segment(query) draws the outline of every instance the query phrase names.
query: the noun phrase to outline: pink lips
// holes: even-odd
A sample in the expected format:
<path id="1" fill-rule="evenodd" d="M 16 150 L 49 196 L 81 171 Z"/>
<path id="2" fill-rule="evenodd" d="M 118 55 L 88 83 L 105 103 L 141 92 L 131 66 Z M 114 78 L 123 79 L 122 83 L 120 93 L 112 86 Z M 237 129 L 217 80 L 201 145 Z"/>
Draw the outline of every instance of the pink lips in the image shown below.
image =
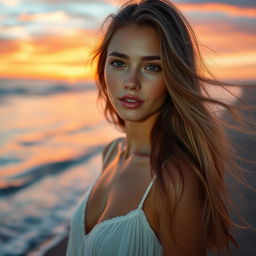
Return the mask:
<path id="1" fill-rule="evenodd" d="M 139 98 L 135 96 L 130 95 L 126 95 L 120 98 L 119 99 L 122 105 L 127 108 L 131 109 L 135 109 L 140 107 L 144 102 L 144 101 Z"/>

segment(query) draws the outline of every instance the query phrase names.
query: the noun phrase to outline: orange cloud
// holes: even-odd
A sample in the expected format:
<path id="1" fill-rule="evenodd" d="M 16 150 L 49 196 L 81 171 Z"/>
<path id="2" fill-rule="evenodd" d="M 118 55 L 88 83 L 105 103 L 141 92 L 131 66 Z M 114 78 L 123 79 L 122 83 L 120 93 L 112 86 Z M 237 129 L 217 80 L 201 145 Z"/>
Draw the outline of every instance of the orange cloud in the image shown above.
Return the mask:
<path id="1" fill-rule="evenodd" d="M 1 0 L 2 4 L 9 6 L 16 6 L 21 2 L 18 0 Z"/>
<path id="2" fill-rule="evenodd" d="M 256 76 L 255 77 L 256 65 L 256 51 L 250 50 L 252 51 L 243 51 L 237 52 L 223 53 L 219 55 L 206 54 L 204 57 L 206 63 L 215 76 L 221 79 L 240 80 L 244 79 L 247 80 L 255 80 Z"/>
<path id="3" fill-rule="evenodd" d="M 200 49 L 203 56 L 210 69 L 217 77 L 227 79 L 236 79 L 243 80 L 241 79 L 256 80 L 256 52 L 255 48 L 256 42 L 256 37 L 252 34 L 247 34 L 241 31 L 239 31 L 231 24 L 216 23 L 212 24 L 192 24 L 200 44 Z"/>
<path id="4" fill-rule="evenodd" d="M 1 43 L 2 46 L 0 50 L 1 57 L 3 61 L 0 62 L 0 77 L 31 78 L 64 79 L 74 81 L 94 78 L 94 67 L 90 67 L 86 62 L 90 56 L 90 52 L 97 43 L 97 38 L 93 32 L 76 31 L 72 36 L 58 36 L 60 37 L 49 36 L 32 40 L 22 40 L 14 41 L 8 40 Z M 202 53 L 211 70 L 215 73 L 230 79 L 255 79 L 256 63 L 256 53 L 254 45 L 256 45 L 256 39 L 253 35 L 244 34 L 241 32 L 233 32 L 225 36 L 220 32 L 208 33 L 207 27 L 197 27 L 197 31 L 201 40 L 206 47 L 201 48 Z M 212 51 L 207 48 L 207 46 L 214 50 Z"/>
<path id="5" fill-rule="evenodd" d="M 3 60 L 5 61 L 0 62 L 0 77 L 25 78 L 33 78 L 66 79 L 70 81 L 74 81 L 82 79 L 88 79 L 92 78 L 93 68 L 86 64 L 86 62 L 90 56 L 90 52 L 96 44 L 95 35 L 93 32 L 78 31 L 72 35 L 74 36 L 62 36 L 56 37 L 52 36 L 31 40 L 27 39 L 14 41 L 15 42 L 9 41 L 3 42 L 3 46 L 0 51 Z"/>
<path id="6" fill-rule="evenodd" d="M 10 54 L 11 54 L 16 51 L 20 51 L 21 50 L 19 42 L 16 40 L 12 40 L 8 39 L 10 40 L 4 40 L 0 41 L 1 45 L 0 50 L 0 54 L 4 60 L 4 58 L 6 58 L 5 62 L 6 61 L 9 55 Z"/>
<path id="7" fill-rule="evenodd" d="M 12 37 L 17 38 L 17 37 L 21 38 L 28 37 L 28 32 L 26 28 L 18 25 L 14 26 L 0 26 L 0 30 L 2 35 L 7 35 L 8 37 Z"/>
<path id="8" fill-rule="evenodd" d="M 232 53 L 238 52 L 244 49 L 250 51 L 255 49 L 256 42 L 256 38 L 254 34 L 245 33 L 245 32 L 237 30 L 235 27 L 229 24 L 225 24 L 216 22 L 215 24 L 194 24 L 193 27 L 194 30 L 201 46 L 202 51 L 208 51 L 207 47 L 211 48 L 214 51 L 218 53 L 229 52 L 234 52 Z"/>
<path id="9" fill-rule="evenodd" d="M 1 58 L 0 67 L 0 77 L 23 78 L 32 78 L 65 79 L 71 81 L 75 81 L 94 78 L 94 67 L 90 67 L 86 62 L 89 58 L 91 49 L 97 44 L 98 37 L 94 30 L 87 30 L 71 28 L 64 26 L 58 27 L 51 25 L 49 27 L 51 35 L 43 35 L 33 38 L 26 36 L 27 32 L 25 27 L 16 26 L 12 27 L 6 27 L 6 33 L 20 35 L 20 40 L 9 39 L 0 41 L 1 46 L 0 49 Z M 202 53 L 213 72 L 220 73 L 225 77 L 232 79 L 255 79 L 256 67 L 256 50 L 255 52 L 256 39 L 255 35 L 237 28 L 231 23 L 221 21 L 217 21 L 213 23 L 193 23 L 192 26 L 196 33 L 201 44 L 206 46 L 201 47 Z M 249 8 L 243 8 L 222 4 L 207 3 L 203 4 L 177 4 L 183 10 L 220 11 L 239 16 L 246 15 L 252 17 L 255 13 L 255 9 Z M 64 23 L 69 20 L 69 16 L 64 12 L 58 11 L 53 13 L 25 14 L 19 16 L 20 21 L 36 21 L 58 23 Z M 55 32 L 64 29 L 57 35 Z M 210 47 L 215 53 L 214 53 L 206 47 Z"/>
<path id="10" fill-rule="evenodd" d="M 228 14 L 230 16 L 238 17 L 243 16 L 254 18 L 256 17 L 256 8 L 246 7 L 240 7 L 226 4 L 218 3 L 176 3 L 176 4 L 181 10 L 186 11 L 192 11 L 211 12 L 220 12 Z"/>
<path id="11" fill-rule="evenodd" d="M 69 16 L 63 11 L 55 11 L 57 12 L 47 13 L 27 14 L 21 14 L 18 18 L 19 21 L 27 21 L 40 22 L 55 23 L 53 22 L 61 23 L 65 23 L 69 20 Z"/>

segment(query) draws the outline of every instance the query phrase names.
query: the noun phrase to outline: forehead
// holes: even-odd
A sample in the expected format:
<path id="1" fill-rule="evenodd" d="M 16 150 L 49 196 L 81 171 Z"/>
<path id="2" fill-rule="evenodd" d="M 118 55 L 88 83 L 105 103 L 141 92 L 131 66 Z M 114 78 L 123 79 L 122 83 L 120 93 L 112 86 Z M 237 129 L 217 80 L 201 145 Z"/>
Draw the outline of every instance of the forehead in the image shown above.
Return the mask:
<path id="1" fill-rule="evenodd" d="M 114 33 L 108 47 L 108 52 L 116 51 L 124 53 L 130 56 L 145 56 L 149 54 L 160 55 L 160 40 L 157 32 L 153 27 L 146 26 L 129 25 L 118 30 Z"/>

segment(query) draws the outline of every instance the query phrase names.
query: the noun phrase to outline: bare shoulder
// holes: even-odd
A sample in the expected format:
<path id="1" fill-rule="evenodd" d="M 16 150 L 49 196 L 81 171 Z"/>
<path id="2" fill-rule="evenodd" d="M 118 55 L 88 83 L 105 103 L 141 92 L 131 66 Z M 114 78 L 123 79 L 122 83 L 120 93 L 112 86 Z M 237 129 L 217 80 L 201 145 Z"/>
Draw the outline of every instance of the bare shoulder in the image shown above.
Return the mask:
<path id="1" fill-rule="evenodd" d="M 174 212 L 172 225 L 172 229 L 168 220 L 171 214 L 167 211 L 166 202 L 159 197 L 156 208 L 157 208 L 158 230 L 158 236 L 163 246 L 164 252 L 164 256 L 170 255 L 191 256 L 202 256 L 206 254 L 206 244 L 203 224 L 201 222 L 202 206 L 202 202 L 199 189 L 197 176 L 190 167 L 184 164 L 180 163 L 180 168 L 178 169 L 172 162 L 168 162 L 165 166 L 163 177 L 167 188 L 167 193 L 171 203 L 169 204 L 170 210 Z M 176 205 L 175 204 L 178 195 L 179 199 Z"/>
<path id="2" fill-rule="evenodd" d="M 110 154 L 115 151 L 116 147 L 124 140 L 124 137 L 119 137 L 117 138 L 116 138 L 108 143 L 104 148 L 102 154 L 102 159 L 103 167 L 102 169 L 103 171 L 106 166 L 108 162 Z"/>

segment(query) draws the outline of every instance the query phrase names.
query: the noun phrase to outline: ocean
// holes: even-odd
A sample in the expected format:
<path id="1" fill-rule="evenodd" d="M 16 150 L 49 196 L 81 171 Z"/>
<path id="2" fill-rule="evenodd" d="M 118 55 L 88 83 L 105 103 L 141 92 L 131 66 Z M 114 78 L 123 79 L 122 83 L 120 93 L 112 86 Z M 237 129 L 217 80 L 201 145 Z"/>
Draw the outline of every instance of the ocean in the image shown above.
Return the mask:
<path id="1" fill-rule="evenodd" d="M 64 82 L 42 81 L 8 80 L 0 80 L 0 207 L 0 256 L 37 255 L 43 255 L 46 250 L 64 237 L 67 233 L 70 218 L 78 201 L 87 188 L 97 177 L 101 168 L 101 155 L 104 145 L 116 137 L 123 135 L 106 122 L 96 103 L 97 93 L 94 83 L 83 82 L 70 84 Z"/>

